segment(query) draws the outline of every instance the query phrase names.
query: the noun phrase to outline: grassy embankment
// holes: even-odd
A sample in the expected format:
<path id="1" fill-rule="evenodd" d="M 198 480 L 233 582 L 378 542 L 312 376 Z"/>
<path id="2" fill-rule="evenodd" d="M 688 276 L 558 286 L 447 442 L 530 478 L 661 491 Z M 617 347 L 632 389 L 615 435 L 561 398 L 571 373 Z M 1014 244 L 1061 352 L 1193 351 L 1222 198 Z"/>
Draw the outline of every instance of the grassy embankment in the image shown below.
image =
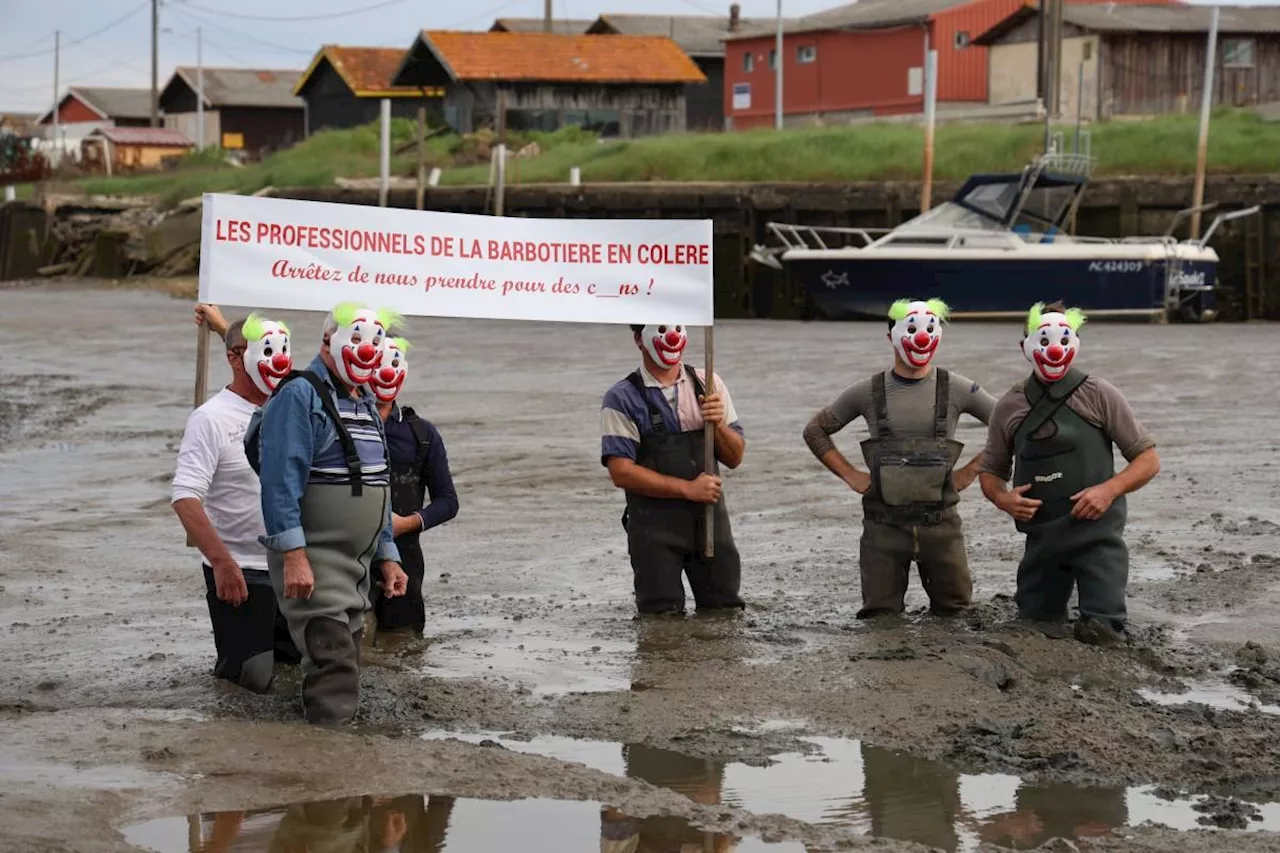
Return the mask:
<path id="1" fill-rule="evenodd" d="M 676 136 L 602 143 L 577 129 L 513 139 L 512 150 L 533 139 L 543 151 L 538 157 L 513 159 L 508 178 L 511 183 L 557 183 L 567 181 L 570 166 L 580 166 L 583 182 L 692 181 L 840 181 L 919 178 L 922 161 L 922 130 L 918 126 L 883 124 L 840 128 Z M 152 175 L 82 180 L 85 191 L 102 194 L 157 195 L 170 203 L 208 191 L 252 192 L 263 187 L 331 186 L 335 177 L 375 177 L 378 173 L 378 135 L 376 125 L 351 130 L 321 132 L 302 144 L 245 167 L 230 167 L 209 154 L 192 156 L 175 169 Z M 1106 122 L 1093 127 L 1092 146 L 1098 160 L 1097 175 L 1189 175 L 1194 172 L 1198 124 L 1195 116 L 1167 116 L 1145 121 Z M 1042 127 L 992 124 L 949 124 L 937 128 L 935 178 L 960 179 L 974 172 L 1017 169 L 1041 149 Z M 1280 122 L 1266 122 L 1249 112 L 1224 110 L 1215 114 L 1209 137 L 1209 170 L 1213 173 L 1262 174 L 1277 171 L 1276 151 L 1280 150 Z M 430 140 L 428 165 L 442 167 L 442 184 L 486 184 L 489 168 L 473 140 L 450 136 Z M 411 140 L 416 125 L 401 119 L 393 125 L 393 149 Z M 412 175 L 417 162 L 413 151 L 393 158 L 393 175 Z"/>

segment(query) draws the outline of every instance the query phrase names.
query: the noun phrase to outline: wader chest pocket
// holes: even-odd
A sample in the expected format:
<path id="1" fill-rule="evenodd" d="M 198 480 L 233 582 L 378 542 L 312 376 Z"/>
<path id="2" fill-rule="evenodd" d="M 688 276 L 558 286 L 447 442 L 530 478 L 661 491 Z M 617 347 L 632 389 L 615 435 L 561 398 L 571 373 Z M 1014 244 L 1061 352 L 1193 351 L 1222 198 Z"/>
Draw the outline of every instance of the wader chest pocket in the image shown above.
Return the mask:
<path id="1" fill-rule="evenodd" d="M 875 460 L 875 480 L 880 499 L 889 506 L 938 503 L 942 501 L 945 487 L 953 466 L 951 454 L 941 450 L 890 452 L 878 454 Z"/>

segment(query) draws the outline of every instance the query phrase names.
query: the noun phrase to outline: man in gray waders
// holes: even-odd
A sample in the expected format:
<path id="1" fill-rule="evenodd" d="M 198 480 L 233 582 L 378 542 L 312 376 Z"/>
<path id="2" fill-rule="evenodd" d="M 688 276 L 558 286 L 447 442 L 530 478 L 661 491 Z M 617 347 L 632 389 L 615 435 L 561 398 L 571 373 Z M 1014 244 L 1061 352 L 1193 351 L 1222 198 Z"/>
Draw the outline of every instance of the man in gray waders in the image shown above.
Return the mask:
<path id="1" fill-rule="evenodd" d="M 306 369 L 283 378 L 246 435 L 246 455 L 259 471 L 269 573 L 280 607 L 303 658 L 302 700 L 305 719 L 314 724 L 341 725 L 353 719 L 358 703 L 360 641 L 373 571 L 378 570 L 386 597 L 403 596 L 407 583 L 393 539 L 388 458 L 382 422 L 372 393 L 365 387 L 381 362 L 393 314 L 352 304 L 338 305 L 324 321 L 322 350 Z"/>
<path id="2" fill-rule="evenodd" d="M 899 300 L 890 307 L 888 338 L 894 350 L 894 366 L 852 386 L 810 420 L 803 433 L 809 449 L 826 467 L 862 497 L 863 527 L 859 552 L 862 599 L 858 619 L 903 613 L 911 563 L 915 561 L 934 615 L 955 616 L 971 606 L 972 586 L 958 505 L 960 493 L 975 481 L 981 462 L 981 453 L 963 468 L 955 468 L 964 445 L 953 439 L 960 414 L 967 413 L 986 425 L 996 400 L 967 377 L 932 366 L 948 311 L 942 300 L 922 301 Z M 860 416 L 866 420 L 870 436 L 861 446 L 869 471 L 859 470 L 844 457 L 830 437 Z"/>
<path id="3" fill-rule="evenodd" d="M 740 558 L 733 539 L 719 475 L 719 463 L 732 469 L 741 464 L 745 451 L 745 439 L 725 383 L 716 375 L 708 392 L 704 373 L 682 363 L 687 337 L 684 327 L 673 323 L 630 327 L 643 364 L 605 393 L 602 404 L 602 463 L 608 470 L 613 484 L 627 493 L 623 520 L 633 572 L 636 606 L 641 615 L 684 614 L 685 606 L 683 575 L 687 575 L 698 611 L 741 609 L 745 606 L 740 596 Z M 714 505 L 714 556 L 705 557 L 705 506 Z M 716 466 L 705 471 L 704 422 L 713 424 Z"/>
<path id="4" fill-rule="evenodd" d="M 1075 625 L 1075 637 L 1091 644 L 1112 645 L 1125 639 L 1128 552 L 1123 536 L 1126 517 L 1126 495 L 1142 487 L 1158 473 L 1160 465 L 1153 438 L 1141 424 L 1125 397 L 1110 383 L 1077 370 L 1072 364 L 1080 349 L 1079 331 L 1086 318 L 1079 310 L 1038 303 L 1029 312 L 1022 349 L 1034 372 L 1000 399 L 990 422 L 980 486 L 988 499 L 1015 519 L 1017 529 L 1027 535 L 1024 554 L 1017 571 L 1016 601 L 1020 618 L 1036 623 L 1050 636 L 1064 636 L 1068 605 L 1073 586 L 1078 587 L 1080 619 Z M 1117 475 L 1115 471 L 1113 443 L 1130 464 Z M 1006 487 L 1012 471 L 1013 489 Z"/>

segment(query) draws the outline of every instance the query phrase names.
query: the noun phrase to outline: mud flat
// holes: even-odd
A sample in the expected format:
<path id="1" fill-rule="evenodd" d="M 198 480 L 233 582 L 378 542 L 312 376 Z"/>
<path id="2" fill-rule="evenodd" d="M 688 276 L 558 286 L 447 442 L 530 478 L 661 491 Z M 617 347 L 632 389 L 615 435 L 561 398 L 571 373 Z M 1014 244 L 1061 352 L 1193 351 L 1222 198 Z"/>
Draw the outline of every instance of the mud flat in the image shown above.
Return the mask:
<path id="1" fill-rule="evenodd" d="M 255 698 L 212 681 L 212 642 L 197 563 L 168 507 L 168 478 L 190 403 L 194 340 L 189 303 L 158 292 L 68 284 L 6 288 L 0 318 L 0 506 L 0 849 L 43 851 L 208 850 L 234 829 L 245 850 L 293 840 L 359 838 L 400 849 L 626 850 L 681 842 L 742 851 L 1067 849 L 1152 852 L 1280 849 L 1280 449 L 1266 407 L 1280 392 L 1274 371 L 1241 378 L 1241 354 L 1269 351 L 1273 328 L 1089 326 L 1083 364 L 1124 388 L 1159 438 L 1165 472 L 1130 503 L 1134 645 L 1108 652 L 1010 627 L 1018 539 L 1007 521 L 972 492 L 962 504 L 980 606 L 958 624 L 931 621 L 913 585 L 908 618 L 893 624 L 856 623 L 858 503 L 808 455 L 799 433 L 810 412 L 886 360 L 883 326 L 740 321 L 720 326 L 718 360 L 748 434 L 747 462 L 726 485 L 750 606 L 740 620 L 633 621 L 620 506 L 598 461 L 598 398 L 635 360 L 625 329 L 414 319 L 415 361 L 405 396 L 437 423 L 447 443 L 463 509 L 456 520 L 427 536 L 427 642 L 374 647 L 368 655 L 360 723 L 354 732 L 315 732 L 296 722 L 296 675 L 282 669 L 274 694 Z M 999 391 L 1021 375 L 1016 324 L 961 324 L 947 333 L 943 363 Z M 321 317 L 291 314 L 301 357 Z M 974 453 L 984 431 L 967 424 L 959 436 Z M 214 356 L 211 388 L 226 380 L 225 362 Z M 858 433 L 837 438 L 850 451 Z"/>

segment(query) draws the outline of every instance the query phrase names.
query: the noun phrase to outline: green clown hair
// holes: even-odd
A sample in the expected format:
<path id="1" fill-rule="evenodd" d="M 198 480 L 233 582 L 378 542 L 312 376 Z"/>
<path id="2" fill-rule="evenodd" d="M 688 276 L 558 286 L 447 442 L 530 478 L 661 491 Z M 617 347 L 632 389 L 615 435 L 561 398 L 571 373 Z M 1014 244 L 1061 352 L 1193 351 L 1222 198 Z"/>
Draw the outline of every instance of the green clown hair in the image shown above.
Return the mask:
<path id="1" fill-rule="evenodd" d="M 908 316 L 911 304 L 917 300 L 899 299 L 891 305 L 888 314 L 889 319 L 895 323 L 904 319 Z M 924 301 L 927 307 L 940 321 L 947 321 L 950 314 L 950 308 L 943 300 L 935 298 Z"/>
<path id="2" fill-rule="evenodd" d="M 259 341 L 267 332 L 265 326 L 266 322 L 274 322 L 286 336 L 290 334 L 288 327 L 280 321 L 273 321 L 263 317 L 258 312 L 253 312 L 245 319 L 242 329 L 243 338 L 247 341 Z"/>
<path id="3" fill-rule="evenodd" d="M 406 338 L 400 337 L 388 339 L 388 345 L 404 353 L 407 353 L 411 346 L 409 341 Z"/>
<path id="4" fill-rule="evenodd" d="M 340 326 L 348 326 L 353 324 L 358 314 L 363 310 L 367 310 L 364 304 L 357 302 L 344 302 L 334 307 L 331 313 L 336 324 Z M 402 320 L 402 315 L 392 309 L 384 308 L 375 311 L 375 317 L 385 331 L 389 331 L 392 327 L 400 324 Z"/>
<path id="5" fill-rule="evenodd" d="M 1038 302 L 1033 305 L 1028 314 L 1026 326 L 1026 331 L 1028 335 L 1032 334 L 1039 328 L 1043 321 L 1045 303 Z M 1087 321 L 1086 315 L 1080 308 L 1068 308 L 1062 312 L 1070 329 L 1077 333 Z"/>
<path id="6" fill-rule="evenodd" d="M 400 325 L 403 319 L 401 314 L 392 309 L 387 308 L 383 308 L 376 311 L 377 320 L 382 324 L 383 329 L 389 333 L 392 328 Z"/>

